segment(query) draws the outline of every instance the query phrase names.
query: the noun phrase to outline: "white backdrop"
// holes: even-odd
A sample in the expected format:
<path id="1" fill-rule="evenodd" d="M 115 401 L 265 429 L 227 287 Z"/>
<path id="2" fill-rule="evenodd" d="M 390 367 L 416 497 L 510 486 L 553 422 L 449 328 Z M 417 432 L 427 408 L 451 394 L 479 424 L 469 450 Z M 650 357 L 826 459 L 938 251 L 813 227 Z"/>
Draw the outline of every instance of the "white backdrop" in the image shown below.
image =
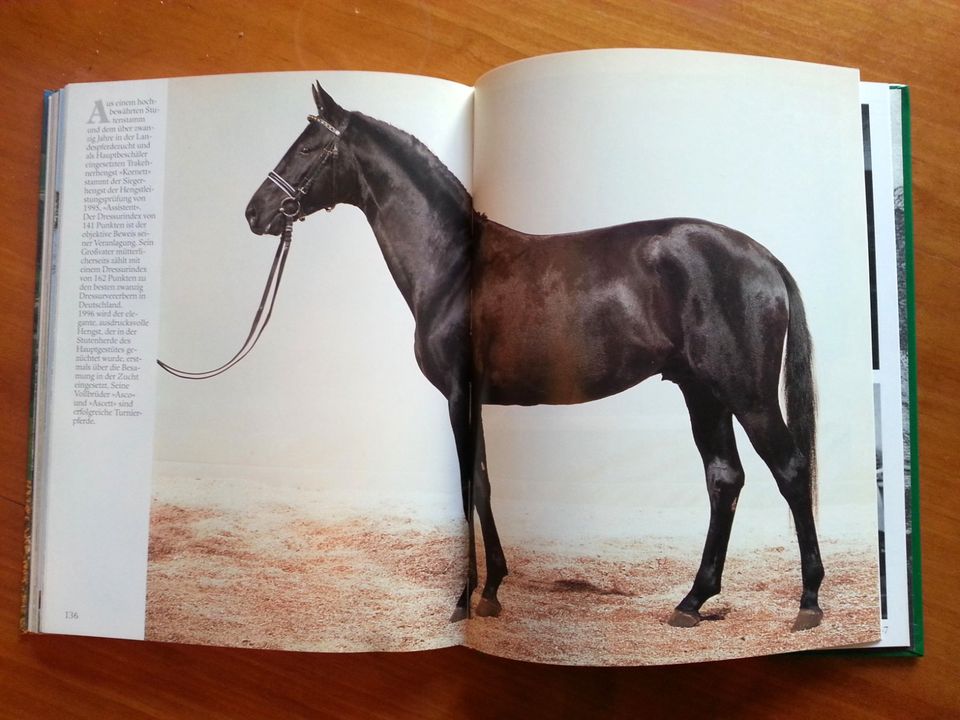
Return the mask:
<path id="1" fill-rule="evenodd" d="M 476 83 L 475 206 L 503 224 L 533 233 L 558 233 L 661 217 L 698 217 L 739 229 L 769 248 L 792 272 L 801 290 L 814 343 L 819 406 L 818 452 L 823 535 L 856 532 L 865 541 L 875 542 L 876 513 L 865 211 L 857 71 L 758 58 L 670 51 L 613 50 L 548 56 L 496 69 Z M 691 438 L 688 418 L 679 389 L 656 378 L 613 398 L 577 406 L 484 409 L 493 490 L 511 514 L 500 513 L 508 538 L 540 536 L 573 540 L 582 535 L 704 534 L 708 510 L 701 461 Z M 738 441 L 747 477 L 734 529 L 734 543 L 749 537 L 761 542 L 769 530 L 782 539 L 789 515 L 769 473 L 740 432 Z"/>
<path id="2" fill-rule="evenodd" d="M 389 273 L 367 221 L 356 207 L 340 206 L 330 214 L 319 212 L 297 226 L 272 320 L 254 351 L 236 367 L 214 379 L 188 382 L 162 373 L 159 379 L 156 456 L 159 461 L 204 465 L 207 473 L 272 468 L 301 481 L 361 489 L 386 484 L 402 494 L 404 489 L 431 488 L 459 492 L 459 478 L 445 399 L 423 378 L 413 357 L 413 320 Z M 183 80 L 170 83 L 170 100 L 160 345 L 162 360 L 182 369 L 202 370 L 217 366 L 232 356 L 248 332 L 276 245 L 276 238 L 252 235 L 243 214 L 251 196 L 305 126 L 307 113 L 316 112 L 309 87 L 316 78 L 346 110 L 356 109 L 413 133 L 429 146 L 469 188 L 471 172 L 472 95 L 469 88 L 445 81 L 398 75 L 338 72 L 269 74 Z"/>

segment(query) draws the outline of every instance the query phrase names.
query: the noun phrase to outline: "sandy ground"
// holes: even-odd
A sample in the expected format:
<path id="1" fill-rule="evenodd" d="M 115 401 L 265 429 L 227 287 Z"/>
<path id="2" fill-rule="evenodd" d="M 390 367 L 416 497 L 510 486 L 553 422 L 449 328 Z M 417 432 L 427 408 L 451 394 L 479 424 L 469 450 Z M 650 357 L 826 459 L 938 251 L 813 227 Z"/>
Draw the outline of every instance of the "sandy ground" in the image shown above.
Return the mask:
<path id="1" fill-rule="evenodd" d="M 416 527 L 409 518 L 386 516 L 377 520 L 375 531 L 363 517 L 324 522 L 299 517 L 293 507 L 273 506 L 251 513 L 191 508 L 156 503 L 152 510 L 148 573 L 146 638 L 152 640 L 311 651 L 418 650 L 457 644 L 462 640 L 461 626 L 448 623 L 453 602 L 462 588 L 459 574 L 465 558 L 464 546 L 456 535 Z"/>
<path id="2" fill-rule="evenodd" d="M 853 552 L 825 542 L 821 552 L 828 572 L 819 596 L 825 617 L 819 628 L 791 634 L 800 595 L 799 560 L 795 546 L 762 548 L 727 558 L 722 594 L 708 601 L 701 610 L 703 620 L 696 628 L 673 628 L 666 624 L 676 603 L 688 592 L 700 558 L 681 560 L 685 551 L 667 542 L 642 541 L 603 543 L 592 556 L 505 547 L 511 572 L 498 593 L 504 610 L 498 618 L 473 618 L 467 630 L 470 647 L 511 658 L 563 664 L 620 665 L 681 663 L 793 651 L 871 641 L 879 638 L 879 616 L 874 561 L 868 553 Z"/>
<path id="3" fill-rule="evenodd" d="M 152 510 L 146 634 L 148 639 L 209 644 L 320 651 L 419 650 L 467 641 L 472 647 L 502 656 L 553 663 L 604 664 L 672 663 L 780 652 L 869 641 L 878 634 L 874 564 L 869 554 L 828 542 L 822 543 L 827 576 L 820 595 L 825 619 L 820 628 L 790 634 L 800 592 L 796 546 L 768 547 L 730 555 L 724 577 L 724 592 L 703 606 L 704 622 L 692 629 L 671 628 L 664 623 L 691 583 L 698 559 L 686 543 L 610 539 L 579 543 L 579 550 L 539 543 L 537 548 L 505 546 L 511 573 L 501 588 L 502 616 L 454 624 L 447 622 L 462 585 L 463 547 L 455 527 L 432 526 L 401 512 L 319 518 L 280 502 L 250 510 L 240 506 L 155 502 Z"/>

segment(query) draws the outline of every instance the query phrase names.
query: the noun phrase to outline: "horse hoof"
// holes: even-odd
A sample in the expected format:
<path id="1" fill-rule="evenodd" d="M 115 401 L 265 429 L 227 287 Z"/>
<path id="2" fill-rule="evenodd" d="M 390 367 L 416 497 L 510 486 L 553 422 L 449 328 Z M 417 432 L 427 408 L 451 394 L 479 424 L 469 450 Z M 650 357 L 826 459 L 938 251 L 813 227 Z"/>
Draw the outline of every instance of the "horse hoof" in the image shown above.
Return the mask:
<path id="1" fill-rule="evenodd" d="M 496 617 L 500 615 L 502 607 L 499 601 L 495 599 L 488 599 L 482 596 L 475 609 L 475 614 L 480 617 Z"/>
<path id="2" fill-rule="evenodd" d="M 453 612 L 450 618 L 450 622 L 453 623 L 460 622 L 466 620 L 468 616 L 467 608 L 459 606 L 457 606 Z"/>
<path id="3" fill-rule="evenodd" d="M 811 629 L 820 625 L 824 613 L 818 608 L 813 609 L 800 609 L 792 628 L 791 632 L 801 631 Z"/>
<path id="4" fill-rule="evenodd" d="M 698 625 L 701 619 L 699 613 L 677 609 L 668 621 L 669 626 L 684 628 L 689 628 Z"/>

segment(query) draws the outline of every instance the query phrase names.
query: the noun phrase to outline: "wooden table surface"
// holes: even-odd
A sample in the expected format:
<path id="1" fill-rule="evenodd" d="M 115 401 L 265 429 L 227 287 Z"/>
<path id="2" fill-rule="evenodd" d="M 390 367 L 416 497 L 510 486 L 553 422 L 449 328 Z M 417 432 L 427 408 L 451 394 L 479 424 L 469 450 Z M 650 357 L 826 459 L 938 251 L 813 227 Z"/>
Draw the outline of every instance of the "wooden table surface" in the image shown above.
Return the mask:
<path id="1" fill-rule="evenodd" d="M 389 2 L 368 0 L 274 3 L 153 0 L 146 2 L 6 2 L 0 8 L 0 238 L 2 308 L 0 338 L 0 439 L 0 717 L 501 717 L 505 716 L 616 717 L 638 716 L 960 717 L 960 616 L 952 593 L 959 591 L 957 466 L 960 458 L 954 409 L 959 397 L 960 243 L 960 5 L 950 0 L 915 2 L 629 2 Z M 428 74 L 470 84 L 485 71 L 509 61 L 547 52 L 610 46 L 671 47 L 748 53 L 859 67 L 865 80 L 901 82 L 911 85 L 916 251 L 923 558 L 927 657 L 920 659 L 861 657 L 776 657 L 679 667 L 607 669 L 549 667 L 497 659 L 462 649 L 405 654 L 316 655 L 48 636 L 20 636 L 18 627 L 29 409 L 41 91 L 74 82 L 247 71 L 311 69 L 366 69 Z"/>

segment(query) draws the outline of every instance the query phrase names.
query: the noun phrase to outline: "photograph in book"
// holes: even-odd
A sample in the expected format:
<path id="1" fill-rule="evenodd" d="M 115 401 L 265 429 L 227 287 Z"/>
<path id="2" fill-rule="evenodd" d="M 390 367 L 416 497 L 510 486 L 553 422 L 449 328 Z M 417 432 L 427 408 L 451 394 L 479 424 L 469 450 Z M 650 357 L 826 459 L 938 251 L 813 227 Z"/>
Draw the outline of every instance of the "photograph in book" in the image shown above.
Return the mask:
<path id="1" fill-rule="evenodd" d="M 257 219 L 246 208 L 261 182 L 274 193 L 268 221 L 285 199 L 282 177 L 300 188 L 305 176 L 287 172 L 276 163 L 306 126 L 308 135 L 293 151 L 316 171 L 320 162 L 338 170 L 355 161 L 346 139 L 374 120 L 356 117 L 356 128 L 326 127 L 305 117 L 318 112 L 310 87 L 319 78 L 346 103 L 384 119 L 376 127 L 387 135 L 404 126 L 428 144 L 461 203 L 469 204 L 472 102 L 469 88 L 439 80 L 362 73 L 288 74 L 181 80 L 171 83 L 159 358 L 186 378 L 160 372 L 147 586 L 147 639 L 317 651 L 415 650 L 460 643 L 463 624 L 449 621 L 465 582 L 466 536 L 459 466 L 447 397 L 434 386 L 444 380 L 423 374 L 424 340 L 419 313 L 434 313 L 432 299 L 411 301 L 396 267 L 388 264 L 366 214 L 345 204 L 296 224 L 268 325 L 255 348 L 226 372 L 206 377 L 237 351 L 249 331 L 276 249 L 276 237 L 250 232 Z M 303 216 L 315 210 L 309 194 L 301 197 Z"/>
<path id="2" fill-rule="evenodd" d="M 800 64 L 662 52 L 602 52 L 546 58 L 499 69 L 471 89 L 440 81 L 355 73 L 180 81 L 170 89 L 165 210 L 160 348 L 167 375 L 158 379 L 156 458 L 151 514 L 146 637 L 156 639 L 309 650 L 405 650 L 463 643 L 490 653 L 543 662 L 620 665 L 694 661 L 870 642 L 879 636 L 876 497 L 864 192 L 856 72 Z"/>
<path id="3" fill-rule="evenodd" d="M 611 664 L 683 662 L 842 645 L 879 638 L 875 464 L 864 190 L 857 73 L 804 64 L 654 51 L 605 51 L 540 58 L 495 70 L 477 82 L 475 100 L 474 208 L 491 219 L 479 235 L 473 317 L 486 455 L 479 486 L 489 477 L 498 532 L 487 545 L 485 598 L 495 599 L 495 618 L 478 617 L 467 629 L 469 646 L 510 657 L 558 663 Z"/>

